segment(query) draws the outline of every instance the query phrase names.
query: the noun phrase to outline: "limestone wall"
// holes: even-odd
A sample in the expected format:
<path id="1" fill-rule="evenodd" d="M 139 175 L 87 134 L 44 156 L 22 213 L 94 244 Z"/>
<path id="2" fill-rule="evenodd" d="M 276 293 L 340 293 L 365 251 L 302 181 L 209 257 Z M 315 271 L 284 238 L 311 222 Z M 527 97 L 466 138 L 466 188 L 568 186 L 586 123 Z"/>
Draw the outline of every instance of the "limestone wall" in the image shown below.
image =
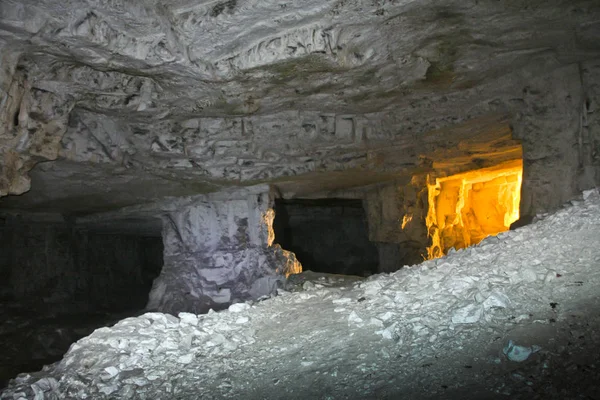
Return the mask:
<path id="1" fill-rule="evenodd" d="M 581 168 L 579 184 L 579 189 L 583 190 L 600 184 L 600 60 L 583 63 L 581 66 L 584 95 L 582 104 L 581 129 L 579 133 L 577 144 L 581 157 Z"/>
<path id="2" fill-rule="evenodd" d="M 427 188 L 424 177 L 415 177 L 411 183 L 397 182 L 372 188 L 366 192 L 366 207 L 368 219 L 369 239 L 377 245 L 379 253 L 379 272 L 393 272 L 405 265 L 411 265 L 422 262 L 427 253 L 427 248 L 429 241 L 425 220 L 427 215 Z"/>
<path id="3" fill-rule="evenodd" d="M 273 245 L 271 229 L 272 219 L 271 203 L 268 193 L 249 195 L 245 198 L 236 197 L 225 200 L 213 200 L 206 198 L 191 199 L 187 204 L 163 214 L 164 267 L 160 275 L 154 282 L 147 308 L 175 314 L 182 311 L 203 313 L 211 309 L 217 310 L 225 308 L 235 302 L 261 298 L 275 293 L 278 284 L 288 273 L 302 271 L 293 254 L 282 250 L 278 245 Z"/>

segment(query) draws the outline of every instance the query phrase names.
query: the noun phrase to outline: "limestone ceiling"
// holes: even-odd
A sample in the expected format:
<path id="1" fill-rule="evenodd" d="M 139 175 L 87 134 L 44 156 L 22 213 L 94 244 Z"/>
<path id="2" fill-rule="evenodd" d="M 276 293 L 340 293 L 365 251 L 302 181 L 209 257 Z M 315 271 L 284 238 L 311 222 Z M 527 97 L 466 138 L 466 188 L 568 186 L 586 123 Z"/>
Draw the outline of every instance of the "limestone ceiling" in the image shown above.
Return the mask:
<path id="1" fill-rule="evenodd" d="M 33 87 L 75 96 L 79 108 L 138 121 L 273 113 L 286 110 L 311 110 L 344 113 L 378 111 L 397 100 L 433 91 L 466 88 L 510 71 L 534 58 L 547 55 L 571 62 L 599 50 L 593 28 L 597 28 L 598 6 L 596 1 L 395 1 L 373 0 L 300 1 L 238 0 L 214 1 L 125 1 L 3 0 L 1 8 L 0 36 L 9 47 L 23 52 L 22 63 L 30 73 Z"/>
<path id="2" fill-rule="evenodd" d="M 61 176 L 80 189 L 68 197 L 72 200 L 112 190 L 115 205 L 150 200 L 165 193 L 182 194 L 211 191 L 233 184 L 248 184 L 313 173 L 336 171 L 363 166 L 362 156 L 369 147 L 409 141 L 418 147 L 423 133 L 489 114 L 510 115 L 518 105 L 518 95 L 531 76 L 600 56 L 600 4 L 596 1 L 504 1 L 266 0 L 187 1 L 101 0 L 3 0 L 0 4 L 0 84 L 3 107 L 7 107 L 4 135 L 23 144 L 19 149 L 24 172 L 41 160 L 58 159 L 55 165 L 35 168 L 34 183 L 47 188 L 45 202 L 63 199 Z M 19 120 L 48 132 L 35 150 L 27 133 L 17 133 Z M 42 192 L 25 197 L 0 201 L 6 206 L 41 204 Z M 18 90 L 29 93 L 27 116 L 14 100 Z M 415 153 L 407 152 L 407 163 L 417 167 Z M 65 120 L 52 131 L 49 120 Z"/>

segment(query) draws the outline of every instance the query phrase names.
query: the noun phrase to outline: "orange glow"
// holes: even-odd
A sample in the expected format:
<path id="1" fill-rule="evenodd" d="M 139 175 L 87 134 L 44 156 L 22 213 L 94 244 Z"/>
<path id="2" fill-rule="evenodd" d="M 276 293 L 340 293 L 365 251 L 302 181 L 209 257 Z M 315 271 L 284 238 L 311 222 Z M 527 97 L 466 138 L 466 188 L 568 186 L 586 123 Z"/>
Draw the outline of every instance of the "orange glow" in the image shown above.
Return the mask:
<path id="1" fill-rule="evenodd" d="M 464 173 L 436 179 L 434 183 L 428 185 L 428 198 L 429 206 L 426 222 L 428 229 L 428 234 L 432 243 L 428 250 L 428 259 L 440 257 L 446 254 L 450 248 L 460 249 L 476 244 L 486 237 L 508 230 L 511 223 L 519 219 L 519 209 L 522 178 L 522 161 L 518 160 L 502 166 L 471 171 Z"/>
<path id="2" fill-rule="evenodd" d="M 263 223 L 266 225 L 267 229 L 267 244 L 269 247 L 273 245 L 275 239 L 275 235 L 273 227 L 274 217 L 275 219 L 275 213 L 274 209 L 269 208 L 263 215 L 262 217 L 263 219 Z"/>
<path id="3" fill-rule="evenodd" d="M 282 249 L 279 244 L 274 244 L 275 234 L 273 227 L 273 222 L 275 217 L 275 213 L 274 209 L 270 208 L 262 215 L 263 222 L 267 229 L 267 245 L 270 247 L 277 247 L 276 251 L 280 251 L 286 261 L 285 264 L 278 268 L 276 273 L 285 275 L 286 278 L 293 274 L 298 274 L 302 272 L 302 265 L 296 258 L 295 253 Z"/>
<path id="4" fill-rule="evenodd" d="M 405 229 L 406 225 L 410 222 L 412 221 L 413 216 L 411 215 L 406 214 L 405 216 L 404 214 L 402 225 L 401 224 L 402 229 Z"/>

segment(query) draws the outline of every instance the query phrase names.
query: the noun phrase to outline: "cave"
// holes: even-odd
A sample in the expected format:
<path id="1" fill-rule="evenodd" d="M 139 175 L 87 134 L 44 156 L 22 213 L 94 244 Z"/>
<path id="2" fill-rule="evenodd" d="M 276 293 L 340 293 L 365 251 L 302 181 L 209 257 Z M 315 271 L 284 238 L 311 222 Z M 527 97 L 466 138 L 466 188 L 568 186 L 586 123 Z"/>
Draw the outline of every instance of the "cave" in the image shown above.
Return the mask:
<path id="1" fill-rule="evenodd" d="M 347 199 L 308 199 L 280 200 L 276 199 L 275 204 L 275 218 L 273 224 L 275 240 L 281 247 L 293 252 L 304 269 L 316 272 L 350 275 L 368 276 L 378 272 L 378 256 L 377 247 L 369 241 L 366 214 L 361 200 Z"/>
<path id="2" fill-rule="evenodd" d="M 509 0 L 453 1 L 226 0 L 210 2 L 4 0 L 0 2 L 0 341 L 0 385 L 15 388 L 6 398 L 55 398 L 176 398 L 180 379 L 169 372 L 230 358 L 234 367 L 268 355 L 250 352 L 221 358 L 220 348 L 237 351 L 246 339 L 228 341 L 228 334 L 252 325 L 246 337 L 295 343 L 296 370 L 249 381 L 279 384 L 286 376 L 311 377 L 311 360 L 296 360 L 306 349 L 305 337 L 317 344 L 353 327 L 377 329 L 377 335 L 402 347 L 403 336 L 445 327 L 447 338 L 465 339 L 472 328 L 452 321 L 484 321 L 483 314 L 502 308 L 507 316 L 478 337 L 494 336 L 496 327 L 528 319 L 529 310 L 511 314 L 501 284 L 538 284 L 530 292 L 574 278 L 568 285 L 541 294 L 553 314 L 561 310 L 550 297 L 584 285 L 586 276 L 575 278 L 539 254 L 516 273 L 517 259 L 477 276 L 462 267 L 485 253 L 487 261 L 511 259 L 486 253 L 498 242 L 497 253 L 531 236 L 528 225 L 577 204 L 590 207 L 600 180 L 600 5 L 592 0 L 519 2 Z M 73 378 L 92 341 L 117 333 L 131 338 L 118 343 L 137 356 L 123 363 L 110 357 L 88 368 L 85 382 Z M 437 364 L 404 347 L 403 353 L 374 346 L 356 355 L 340 340 L 331 353 L 346 353 L 340 371 L 368 370 L 344 364 L 377 354 L 392 364 L 410 359 L 427 370 Z M 197 377 L 208 396 L 225 397 L 245 386 L 229 368 L 220 375 Z M 150 373 L 141 367 L 155 349 L 170 370 Z M 443 336 L 417 334 L 412 350 L 434 348 Z M 181 339 L 143 347 L 159 339 L 136 337 L 150 331 L 157 337 L 181 330 Z M 447 304 L 448 312 L 431 322 L 420 310 L 436 304 Z M 331 324 L 301 335 L 289 330 L 296 317 L 299 331 L 324 321 Z M 49 370 L 69 379 L 38 382 Z M 338 388 L 333 383 L 317 396 L 333 396 Z M 449 288 L 469 288 L 467 292 L 438 294 Z M 467 314 L 442 320 L 457 308 Z M 540 311 L 543 321 L 564 321 Z M 41 369 L 46 371 L 26 377 L 16 373 Z M 415 289 L 432 284 L 436 288 L 419 294 Z M 346 381 L 361 386 L 361 380 L 347 374 Z M 335 378 L 319 371 L 320 383 Z M 361 397 L 379 399 L 375 389 Z M 278 343 L 282 354 L 294 347 Z M 593 234 L 573 233 L 594 242 Z M 369 338 L 364 331 L 347 339 Z M 175 358 L 178 348 L 191 351 Z M 173 379 L 161 386 L 162 374 Z"/>

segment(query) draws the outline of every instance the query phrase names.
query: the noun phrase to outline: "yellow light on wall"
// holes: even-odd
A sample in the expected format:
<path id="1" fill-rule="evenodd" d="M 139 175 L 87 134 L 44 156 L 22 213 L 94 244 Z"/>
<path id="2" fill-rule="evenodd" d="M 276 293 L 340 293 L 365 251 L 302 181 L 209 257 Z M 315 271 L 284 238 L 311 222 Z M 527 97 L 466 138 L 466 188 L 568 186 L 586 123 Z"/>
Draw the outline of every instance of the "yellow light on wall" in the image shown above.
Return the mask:
<path id="1" fill-rule="evenodd" d="M 413 216 L 408 214 L 404 215 L 401 227 L 403 228 L 401 229 L 405 229 L 407 224 L 412 221 Z"/>
<path id="2" fill-rule="evenodd" d="M 487 168 L 436 179 L 434 183 L 428 185 L 428 198 L 429 206 L 426 221 L 429 236 L 432 244 L 428 249 L 428 259 L 444 256 L 450 248 L 464 248 L 478 243 L 487 236 L 494 235 L 509 229 L 511 223 L 519 219 L 519 210 L 522 179 L 522 159 L 497 167 Z"/>

